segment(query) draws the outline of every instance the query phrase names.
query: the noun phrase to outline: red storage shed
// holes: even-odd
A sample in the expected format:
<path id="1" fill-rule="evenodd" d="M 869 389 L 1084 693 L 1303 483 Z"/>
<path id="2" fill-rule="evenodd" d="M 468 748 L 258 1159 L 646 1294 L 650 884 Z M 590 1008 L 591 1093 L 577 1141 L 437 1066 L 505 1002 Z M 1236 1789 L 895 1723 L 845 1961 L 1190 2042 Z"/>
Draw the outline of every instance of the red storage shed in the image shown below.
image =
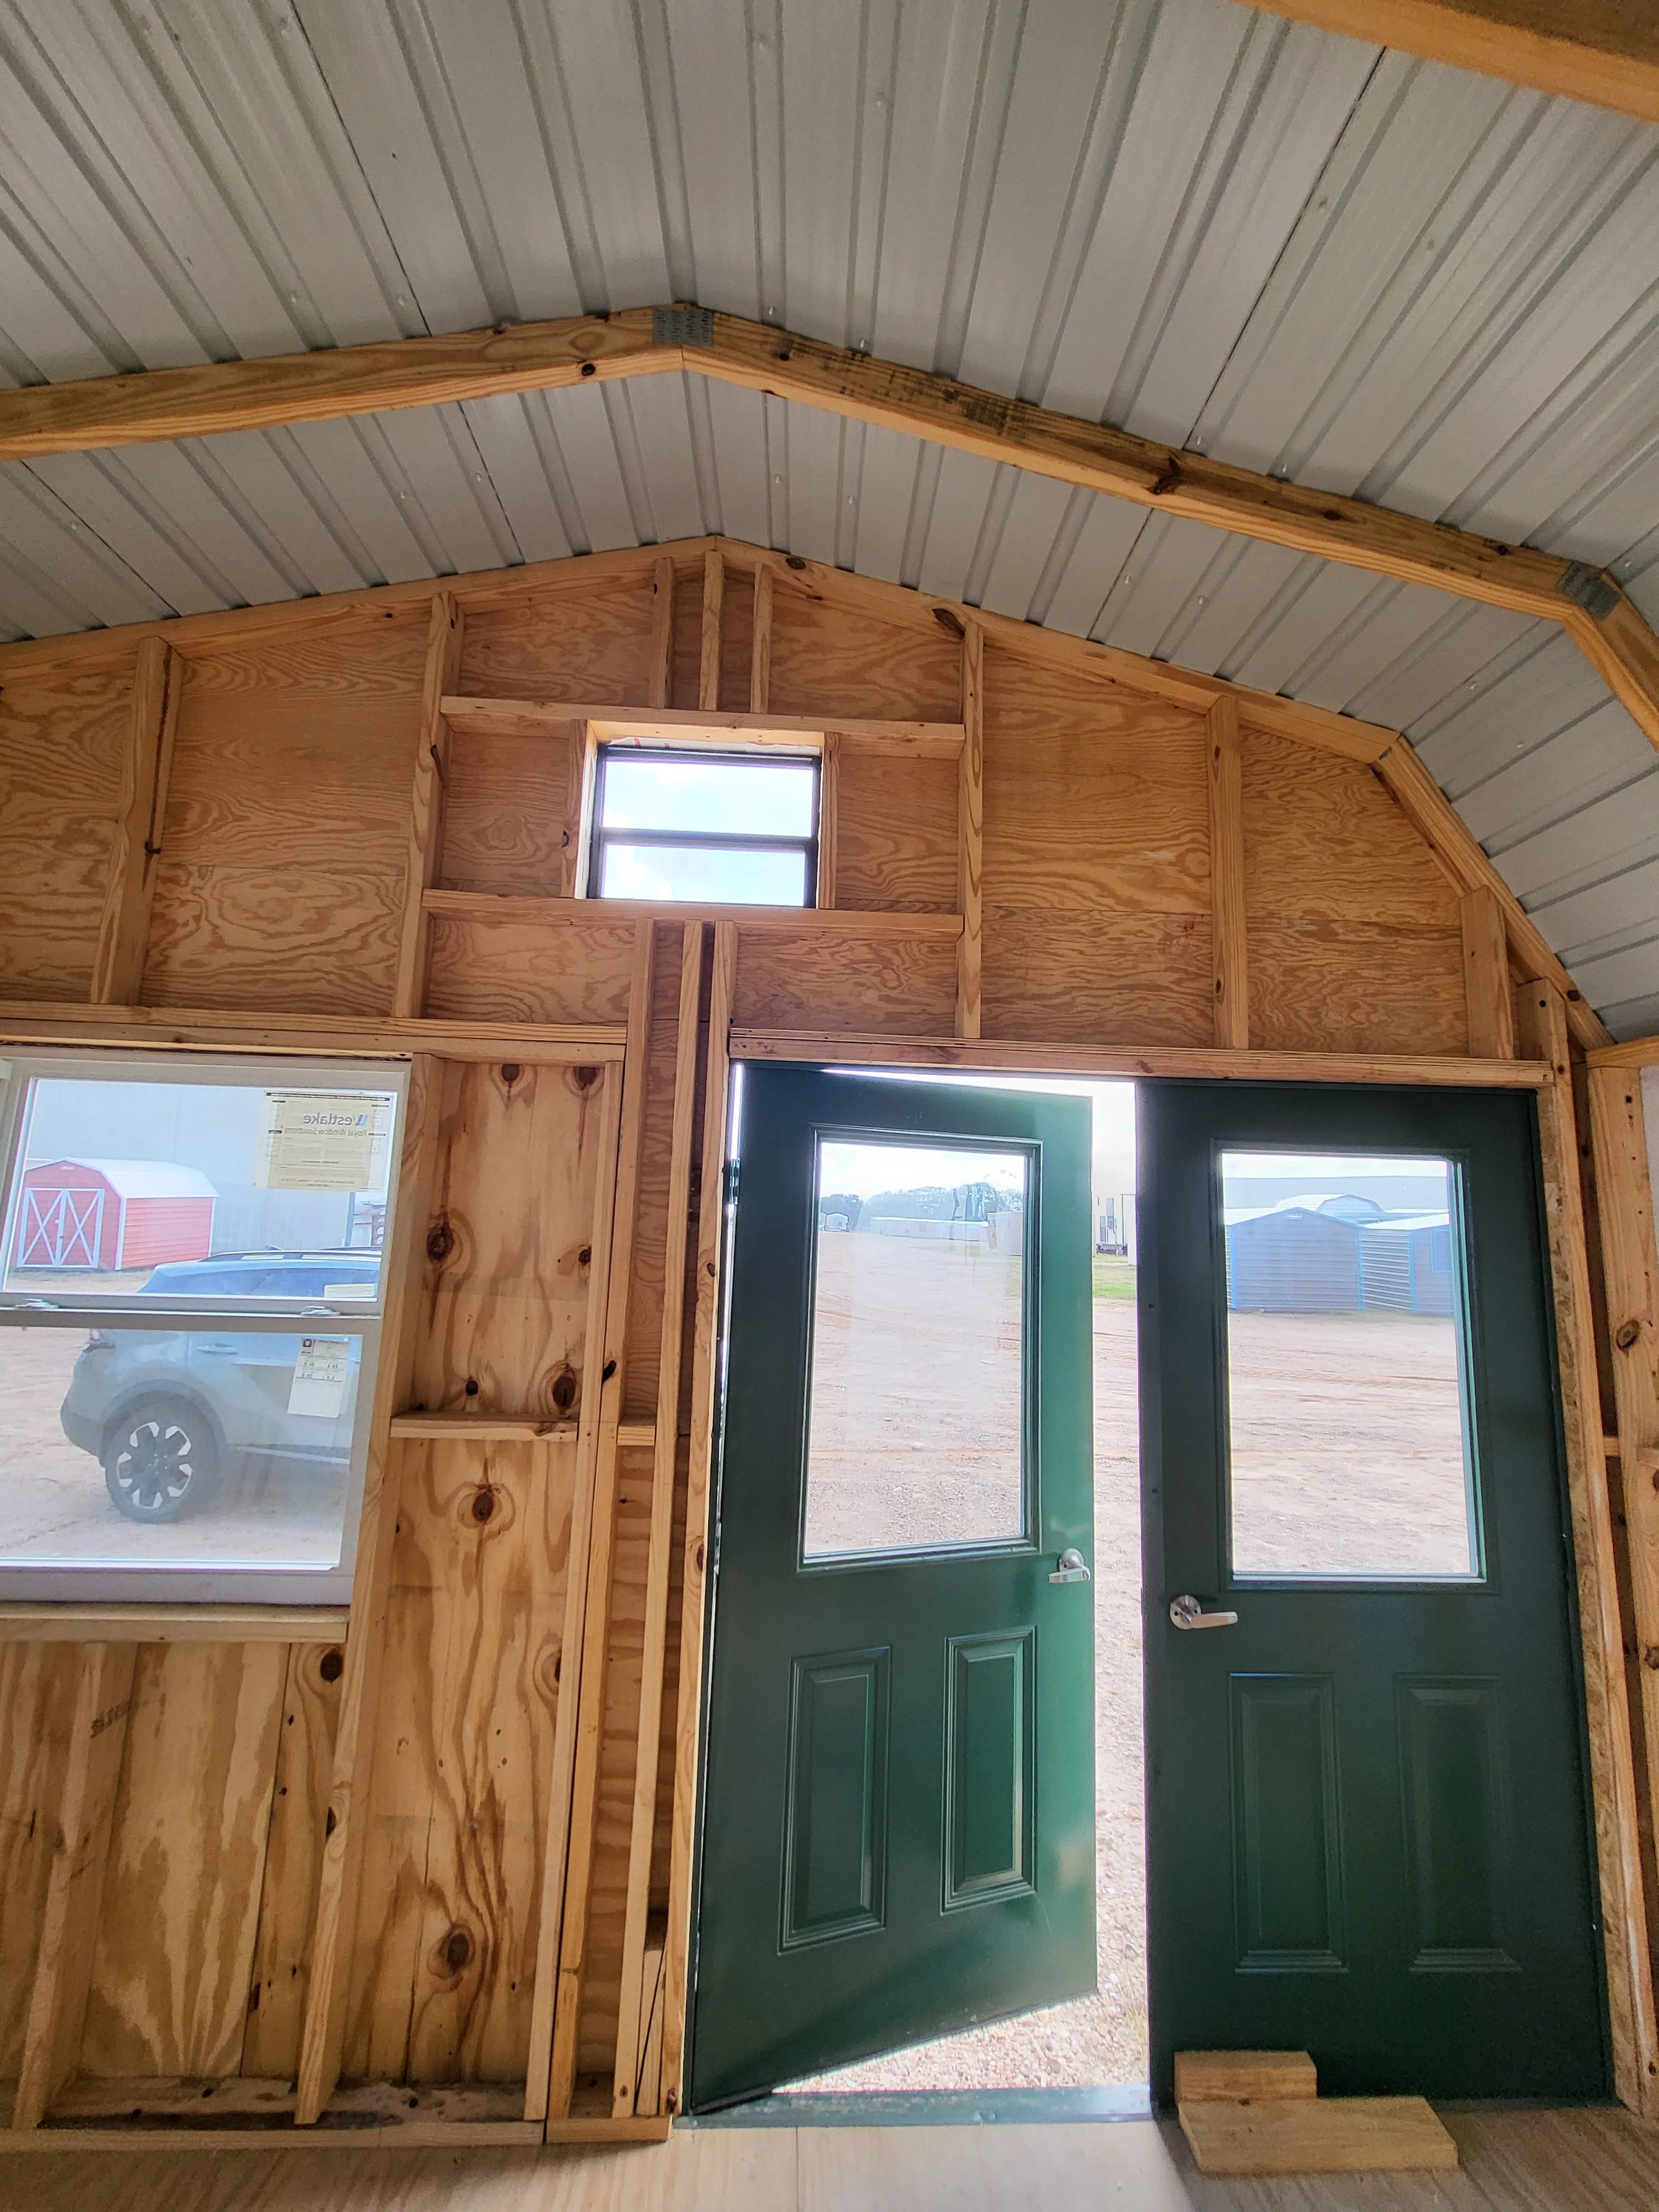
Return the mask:
<path id="1" fill-rule="evenodd" d="M 113 1272 L 204 1257 L 210 1253 L 216 1191 L 202 1172 L 168 1163 L 79 1157 L 36 1164 L 26 1170 L 11 1264 L 19 1268 Z"/>

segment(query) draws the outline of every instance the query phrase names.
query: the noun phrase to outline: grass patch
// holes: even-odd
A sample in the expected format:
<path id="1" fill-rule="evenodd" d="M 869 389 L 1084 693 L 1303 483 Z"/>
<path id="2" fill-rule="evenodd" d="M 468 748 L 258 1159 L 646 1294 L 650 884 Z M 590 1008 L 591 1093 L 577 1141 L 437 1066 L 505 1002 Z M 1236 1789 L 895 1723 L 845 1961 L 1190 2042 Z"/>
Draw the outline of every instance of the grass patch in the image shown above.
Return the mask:
<path id="1" fill-rule="evenodd" d="M 1095 1254 L 1092 1259 L 1093 1296 L 1097 1297 L 1133 1298 L 1136 1294 L 1136 1271 L 1134 1264 L 1125 1257 L 1107 1254 Z"/>

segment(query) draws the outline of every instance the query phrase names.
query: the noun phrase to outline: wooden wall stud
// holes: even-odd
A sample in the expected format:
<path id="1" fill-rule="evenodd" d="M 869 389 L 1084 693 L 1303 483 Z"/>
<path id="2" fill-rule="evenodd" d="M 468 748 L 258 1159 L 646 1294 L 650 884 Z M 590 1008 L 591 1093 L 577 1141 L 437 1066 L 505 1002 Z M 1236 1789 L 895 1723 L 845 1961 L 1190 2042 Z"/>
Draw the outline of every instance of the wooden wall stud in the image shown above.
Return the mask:
<path id="1" fill-rule="evenodd" d="M 1249 1042 L 1248 950 L 1242 781 L 1242 744 L 1237 702 L 1223 698 L 1212 706 L 1206 719 L 1208 806 L 1212 890 L 1212 938 L 1216 1045 L 1227 1048 L 1246 1049 Z"/>
<path id="2" fill-rule="evenodd" d="M 816 902 L 818 909 L 831 910 L 836 908 L 841 759 L 843 742 L 839 733 L 831 732 L 824 735 L 820 758 Z"/>
<path id="3" fill-rule="evenodd" d="M 545 2121 L 547 2112 L 580 1686 L 589 1582 L 585 1565 L 590 1551 L 602 1437 L 609 1395 L 603 1379 L 608 1316 L 611 1309 L 620 1159 L 627 1066 L 608 1070 L 590 1236 L 591 1260 L 584 1327 L 583 1388 L 580 1394 L 560 1659 L 560 1676 L 550 1784 L 524 2111 L 526 2120 Z M 637 1004 L 638 964 L 633 987 Z"/>
<path id="4" fill-rule="evenodd" d="M 131 1700 L 137 1650 L 133 1644 L 93 1644 L 82 1646 L 67 1759 L 12 2122 L 15 2130 L 35 2129 L 76 2070 L 99 1930 L 115 1805 Z"/>
<path id="5" fill-rule="evenodd" d="M 123 753 L 120 797 L 90 996 L 94 1004 L 136 1004 L 142 989 L 156 872 L 164 827 L 168 783 L 185 666 L 163 637 L 149 635 L 139 640 L 129 724 Z"/>
<path id="6" fill-rule="evenodd" d="M 729 1038 L 737 959 L 737 927 L 726 921 L 715 926 L 709 1000 L 693 1319 L 690 1437 L 682 1571 L 682 1607 L 669 1894 L 661 1998 L 660 2112 L 671 2115 L 680 2110 L 690 1958 L 691 1878 L 693 1870 L 718 1337 L 729 1071 Z"/>
<path id="7" fill-rule="evenodd" d="M 603 1345 L 600 1423 L 586 1565 L 586 1598 L 579 1644 L 566 1642 L 560 1702 L 574 1701 L 575 1717 L 546 2117 L 556 2122 L 568 2118 L 574 2083 L 581 1987 L 586 1966 L 599 1761 L 602 1739 L 617 1479 L 618 1428 L 625 1385 L 625 1340 L 639 1197 L 650 1026 L 653 926 L 640 922 L 630 996 L 609 1292 Z M 580 1577 L 580 1558 L 573 1546 L 569 1572 L 573 1581 Z M 580 1651 L 577 1681 L 570 1683 L 571 1660 Z"/>
<path id="8" fill-rule="evenodd" d="M 665 555 L 655 559 L 652 573 L 652 617 L 648 706 L 666 708 L 671 700 L 674 618 L 675 574 L 673 560 Z"/>
<path id="9" fill-rule="evenodd" d="M 1491 889 L 1482 885 L 1465 893 L 1460 904 L 1468 1028 L 1468 1050 L 1473 1056 L 1492 1059 L 1514 1058 L 1516 1051 L 1515 1004 L 1510 981 L 1507 937 L 1503 907 Z"/>
<path id="10" fill-rule="evenodd" d="M 981 1026 L 984 727 L 984 632 L 978 621 L 969 618 L 964 625 L 962 659 L 961 697 L 963 738 L 958 771 L 958 896 L 963 931 L 958 943 L 956 1033 L 964 1038 L 978 1037 Z"/>
<path id="11" fill-rule="evenodd" d="M 1654 1472 L 1659 1434 L 1659 1267 L 1640 1072 L 1631 1069 L 1590 1067 L 1588 1079 L 1594 1163 L 1626 1530 L 1629 1579 L 1649 1785 L 1659 1773 L 1659 1477 Z"/>
<path id="12" fill-rule="evenodd" d="M 649 2039 L 655 1981 L 660 1977 L 661 1945 L 657 1948 L 657 1974 L 647 1978 L 646 1957 L 664 1683 L 678 1431 L 682 1347 L 703 939 L 700 924 L 683 929 L 681 985 L 678 1006 L 659 1370 L 643 1637 L 613 2100 L 614 2113 L 628 2117 L 636 2111 L 645 2042 Z"/>
<path id="13" fill-rule="evenodd" d="M 1576 1564 L 1615 2082 L 1621 2101 L 1646 2118 L 1659 2115 L 1659 2040 L 1650 1954 L 1611 1498 L 1603 1444 L 1595 1317 L 1587 1247 L 1569 1029 L 1563 995 L 1551 980 L 1522 985 L 1515 994 L 1516 1026 L 1523 1051 L 1550 1066 L 1551 1079 L 1537 1094 L 1546 1224 L 1554 1298 L 1574 1556 Z"/>
<path id="14" fill-rule="evenodd" d="M 724 560 L 719 550 L 712 547 L 704 556 L 699 688 L 699 708 L 708 712 L 718 712 L 720 705 L 720 681 L 725 579 Z"/>
<path id="15" fill-rule="evenodd" d="M 773 571 L 769 564 L 761 563 L 755 568 L 749 712 L 754 716 L 764 715 L 769 710 L 773 622 Z"/>
<path id="16" fill-rule="evenodd" d="M 434 883 L 441 859 L 449 732 L 442 702 L 457 687 L 464 635 L 464 617 L 452 592 L 440 592 L 432 599 L 422 697 L 420 730 L 413 781 L 404 890 L 392 1008 L 394 1018 L 418 1015 L 423 1004 L 429 928 L 422 899 Z"/>
<path id="17" fill-rule="evenodd" d="M 415 1316 L 422 1279 L 436 1146 L 441 1071 L 418 1055 L 411 1064 L 392 1238 L 386 1265 L 386 1301 L 347 1638 L 297 2081 L 295 2124 L 315 2124 L 338 2081 L 354 1950 L 386 1637 L 401 1462 L 389 1434 L 392 1413 L 407 1398 L 416 1347 Z"/>

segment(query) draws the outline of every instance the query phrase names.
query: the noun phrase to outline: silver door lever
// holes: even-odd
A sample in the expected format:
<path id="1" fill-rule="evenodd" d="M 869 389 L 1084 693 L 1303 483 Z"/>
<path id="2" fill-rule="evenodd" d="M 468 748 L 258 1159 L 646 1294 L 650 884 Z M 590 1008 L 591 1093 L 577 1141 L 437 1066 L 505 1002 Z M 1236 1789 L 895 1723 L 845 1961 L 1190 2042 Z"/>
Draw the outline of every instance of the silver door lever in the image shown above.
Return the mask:
<path id="1" fill-rule="evenodd" d="M 1059 1555 L 1056 1571 L 1049 1575 L 1048 1579 L 1051 1583 L 1089 1583 L 1091 1579 L 1091 1571 L 1079 1551 L 1073 1547 L 1068 1547 Z"/>
<path id="2" fill-rule="evenodd" d="M 1238 1614 L 1234 1611 L 1205 1611 L 1200 1599 L 1190 1594 L 1183 1594 L 1170 1601 L 1169 1616 L 1173 1626 L 1180 1630 L 1196 1630 L 1227 1627 L 1238 1624 Z"/>

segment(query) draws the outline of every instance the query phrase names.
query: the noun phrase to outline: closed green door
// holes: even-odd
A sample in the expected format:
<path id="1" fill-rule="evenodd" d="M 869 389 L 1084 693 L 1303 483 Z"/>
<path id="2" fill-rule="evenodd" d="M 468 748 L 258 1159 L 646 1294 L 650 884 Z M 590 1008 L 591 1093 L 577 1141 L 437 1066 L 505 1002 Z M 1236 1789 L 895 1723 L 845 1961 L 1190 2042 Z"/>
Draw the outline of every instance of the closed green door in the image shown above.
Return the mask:
<path id="1" fill-rule="evenodd" d="M 1595 2097 L 1608 2081 L 1568 1533 L 1531 1100 L 1528 1095 L 1172 1085 L 1142 1089 L 1140 1288 L 1148 1738 L 1150 1986 L 1154 2092 L 1169 2097 L 1174 2052 L 1188 2048 L 1307 2048 L 1326 2090 L 1481 2097 Z"/>
<path id="2" fill-rule="evenodd" d="M 708 1709 L 689 2106 L 704 2111 L 823 2068 L 1088 1990 L 1095 1985 L 1091 1531 L 1089 1109 L 1078 1100 L 927 1086 L 786 1067 L 749 1069 L 742 1091 Z"/>

